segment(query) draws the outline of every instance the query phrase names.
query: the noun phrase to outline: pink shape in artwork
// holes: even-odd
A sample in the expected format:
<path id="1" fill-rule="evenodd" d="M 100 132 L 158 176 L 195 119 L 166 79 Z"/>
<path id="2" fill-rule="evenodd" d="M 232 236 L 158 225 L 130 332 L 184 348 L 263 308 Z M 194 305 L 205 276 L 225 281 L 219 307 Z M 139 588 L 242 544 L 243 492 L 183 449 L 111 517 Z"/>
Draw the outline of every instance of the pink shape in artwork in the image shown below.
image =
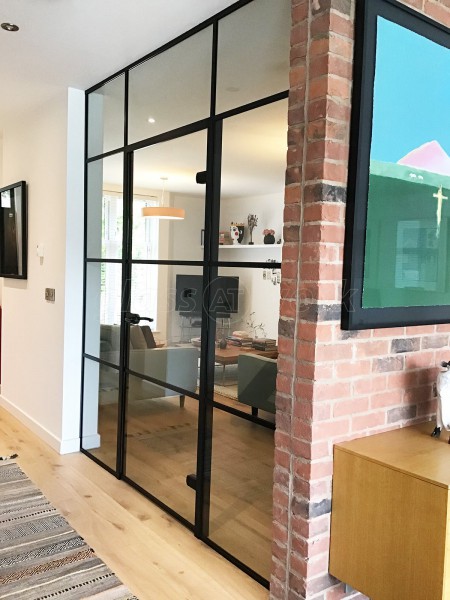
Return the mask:
<path id="1" fill-rule="evenodd" d="M 450 176 L 450 158 L 438 142 L 435 140 L 426 143 L 412 151 L 399 160 L 397 164 L 403 165 L 443 175 Z"/>

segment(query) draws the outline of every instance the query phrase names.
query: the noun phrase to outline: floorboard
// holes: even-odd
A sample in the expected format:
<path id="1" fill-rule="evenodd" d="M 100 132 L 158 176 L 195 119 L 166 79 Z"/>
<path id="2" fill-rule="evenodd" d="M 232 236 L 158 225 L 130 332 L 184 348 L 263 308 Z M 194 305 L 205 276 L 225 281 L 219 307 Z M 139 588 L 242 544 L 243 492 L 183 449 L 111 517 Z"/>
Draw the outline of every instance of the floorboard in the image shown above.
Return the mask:
<path id="1" fill-rule="evenodd" d="M 54 504 L 108 565 L 141 600 L 249 600 L 268 599 L 268 592 L 234 566 L 194 537 L 192 533 L 128 485 L 116 479 L 81 453 L 60 456 L 7 412 L 0 408 L 0 455 L 19 453 L 17 462 L 47 497 Z"/>

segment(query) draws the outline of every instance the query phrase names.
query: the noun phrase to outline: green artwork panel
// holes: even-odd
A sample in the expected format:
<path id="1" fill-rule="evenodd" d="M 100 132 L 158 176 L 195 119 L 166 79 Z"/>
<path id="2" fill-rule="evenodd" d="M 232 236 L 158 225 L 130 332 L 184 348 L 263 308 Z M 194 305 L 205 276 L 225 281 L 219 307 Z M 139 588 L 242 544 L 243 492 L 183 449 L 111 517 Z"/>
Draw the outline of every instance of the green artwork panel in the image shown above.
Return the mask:
<path id="1" fill-rule="evenodd" d="M 371 161 L 369 184 L 364 271 L 363 308 L 426 306 L 450 304 L 450 263 L 449 259 L 450 177 L 433 173 L 404 165 Z M 420 151 L 441 153 L 437 143 L 418 150 Z"/>
<path id="2" fill-rule="evenodd" d="M 450 113 L 448 106 L 450 86 L 443 74 L 450 71 L 450 49 L 378 15 L 375 73 L 373 92 L 373 111 L 363 279 L 362 308 L 379 308 L 450 305 L 449 245 L 450 187 Z"/>

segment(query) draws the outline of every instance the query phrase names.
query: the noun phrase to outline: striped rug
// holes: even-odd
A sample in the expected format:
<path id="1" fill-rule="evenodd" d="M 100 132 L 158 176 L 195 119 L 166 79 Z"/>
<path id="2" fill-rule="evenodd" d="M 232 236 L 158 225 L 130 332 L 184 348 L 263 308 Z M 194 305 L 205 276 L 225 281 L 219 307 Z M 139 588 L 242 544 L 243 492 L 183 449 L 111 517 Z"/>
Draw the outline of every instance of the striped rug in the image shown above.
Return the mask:
<path id="1" fill-rule="evenodd" d="M 16 463 L 10 460 L 0 461 L 0 598 L 11 600 L 77 600 L 86 599 L 105 600 L 137 600 L 85 542 L 28 478 Z"/>

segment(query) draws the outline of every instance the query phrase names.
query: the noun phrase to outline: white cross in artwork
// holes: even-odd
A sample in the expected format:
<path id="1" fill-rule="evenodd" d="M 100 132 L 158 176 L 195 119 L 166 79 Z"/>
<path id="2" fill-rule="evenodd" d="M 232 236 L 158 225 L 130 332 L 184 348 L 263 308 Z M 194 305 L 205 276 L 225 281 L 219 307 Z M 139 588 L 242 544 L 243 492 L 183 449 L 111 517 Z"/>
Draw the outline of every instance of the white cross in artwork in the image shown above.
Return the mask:
<path id="1" fill-rule="evenodd" d="M 443 200 L 448 200 L 448 197 L 444 196 L 443 192 L 443 188 L 442 185 L 441 185 L 437 193 L 433 194 L 433 197 L 437 199 L 438 200 L 436 216 L 437 216 L 437 230 L 436 234 L 438 237 L 440 228 L 442 211 L 442 204 Z"/>

